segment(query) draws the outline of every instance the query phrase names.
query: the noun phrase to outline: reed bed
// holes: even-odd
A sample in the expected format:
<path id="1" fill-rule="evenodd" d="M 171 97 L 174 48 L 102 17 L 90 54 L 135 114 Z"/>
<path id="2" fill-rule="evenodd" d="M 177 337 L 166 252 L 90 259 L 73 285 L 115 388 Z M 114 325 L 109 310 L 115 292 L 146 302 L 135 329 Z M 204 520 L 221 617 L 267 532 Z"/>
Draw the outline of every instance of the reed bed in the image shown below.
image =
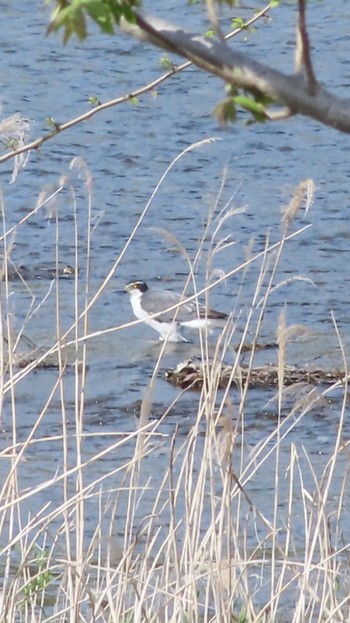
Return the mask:
<path id="1" fill-rule="evenodd" d="M 275 286 L 280 257 L 306 226 L 294 230 L 297 211 L 311 205 L 313 190 L 311 181 L 300 184 L 283 216 L 281 235 L 276 243 L 267 238 L 262 252 L 248 251 L 246 261 L 223 272 L 216 270 L 217 258 L 229 249 L 231 241 L 221 233 L 224 223 L 236 216 L 231 201 L 222 201 L 224 183 L 214 202 L 195 258 L 190 258 L 181 244 L 168 232 L 159 232 L 181 252 L 188 267 L 188 283 L 198 295 L 197 275 L 204 262 L 206 286 L 199 293 L 209 299 L 212 288 L 233 275 L 241 275 L 241 289 L 251 266 L 257 266 L 254 293 L 237 343 L 237 308 L 215 342 L 203 332 L 198 336 L 204 375 L 201 393 L 190 393 L 192 410 L 188 435 L 181 435 L 177 426 L 165 433 L 163 429 L 170 407 L 182 413 L 178 397 L 155 422 L 151 417 L 154 389 L 160 378 L 167 345 L 163 343 L 143 397 L 139 418 L 127 432 L 89 433 L 84 424 L 89 345 L 91 341 L 112 332 L 129 330 L 137 321 L 96 333 L 89 329 L 89 313 L 113 277 L 167 173 L 187 153 L 185 149 L 164 174 L 110 271 L 96 290 L 91 292 L 90 251 L 93 237 L 91 176 L 82 160 L 71 163 L 84 175 L 87 193 L 86 247 L 81 251 L 75 194 L 66 178 L 61 186 L 70 188 L 74 218 L 74 321 L 67 327 L 61 302 L 61 280 L 53 279 L 56 304 L 52 345 L 40 348 L 26 364 L 18 368 L 16 356 L 20 337 L 26 333 L 27 322 L 15 333 L 11 303 L 11 282 L 7 275 L 14 229 L 7 227 L 4 200 L 2 204 L 3 277 L 1 303 L 1 391 L 3 480 L 0 491 L 1 577 L 0 620 L 9 623 L 97 622 L 124 623 L 320 622 L 348 621 L 350 616 L 348 516 L 349 498 L 349 450 L 344 428 L 347 409 L 347 363 L 339 334 L 345 379 L 310 396 L 297 386 L 286 395 L 284 380 L 287 346 L 291 331 L 282 308 L 275 337 L 279 385 L 274 395 L 275 424 L 251 447 L 246 423 L 250 397 L 249 370 L 253 370 L 264 317 Z M 343 393 L 323 463 L 290 435 L 335 389 Z M 40 367 L 54 360 L 56 368 L 52 383 L 43 380 L 42 407 L 33 426 L 23 434 L 16 392 L 34 374 L 46 374 Z M 236 374 L 249 336 L 248 374 L 233 391 L 229 378 L 225 389 L 219 388 L 220 369 L 228 356 L 232 362 L 232 374 Z M 53 446 L 61 457 L 56 466 L 33 476 L 33 486 L 23 487 L 23 475 L 30 470 L 35 454 L 40 452 L 49 457 Z M 54 435 L 40 437 L 40 425 L 60 404 L 60 422 Z M 73 429 L 67 422 L 67 370 L 74 381 Z M 152 457 L 166 456 L 156 481 L 149 467 Z M 57 218 L 56 267 L 61 266 L 59 224 Z M 42 195 L 33 215 L 53 198 Z M 92 437 L 97 449 L 88 455 L 85 450 Z M 37 313 L 34 300 L 27 315 Z"/>

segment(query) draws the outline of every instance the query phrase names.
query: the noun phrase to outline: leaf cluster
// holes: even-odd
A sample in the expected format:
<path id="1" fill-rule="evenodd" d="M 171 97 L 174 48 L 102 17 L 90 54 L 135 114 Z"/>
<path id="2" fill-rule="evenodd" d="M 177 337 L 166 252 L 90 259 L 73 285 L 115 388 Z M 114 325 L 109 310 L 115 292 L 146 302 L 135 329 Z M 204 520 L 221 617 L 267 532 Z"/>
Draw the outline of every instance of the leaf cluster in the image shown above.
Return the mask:
<path id="1" fill-rule="evenodd" d="M 243 90 L 239 90 L 232 85 L 228 85 L 228 96 L 217 104 L 214 111 L 216 117 L 221 126 L 225 126 L 236 119 L 236 111 L 237 107 L 242 108 L 248 112 L 251 116 L 250 123 L 254 122 L 263 122 L 269 119 L 268 107 L 273 104 L 273 100 L 270 98 L 258 92 L 250 92 Z"/>
<path id="2" fill-rule="evenodd" d="M 119 24 L 121 17 L 133 23 L 135 20 L 134 8 L 140 5 L 140 0 L 46 0 L 47 5 L 53 3 L 56 5 L 52 12 L 50 22 L 47 30 L 47 34 L 64 29 L 63 40 L 65 45 L 74 33 L 80 40 L 84 40 L 87 35 L 87 16 L 91 18 L 105 34 L 114 34 L 114 26 Z"/>

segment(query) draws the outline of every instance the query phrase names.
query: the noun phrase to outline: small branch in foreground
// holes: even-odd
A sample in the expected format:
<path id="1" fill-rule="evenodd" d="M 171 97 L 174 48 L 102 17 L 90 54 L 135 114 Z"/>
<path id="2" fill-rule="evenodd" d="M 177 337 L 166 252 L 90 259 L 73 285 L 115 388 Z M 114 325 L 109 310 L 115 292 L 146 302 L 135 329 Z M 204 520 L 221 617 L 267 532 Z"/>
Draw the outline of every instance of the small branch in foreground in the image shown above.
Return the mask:
<path id="1" fill-rule="evenodd" d="M 16 149 L 11 150 L 0 157 L 0 164 L 10 159 L 30 151 L 40 148 L 43 144 L 64 131 L 78 124 L 90 119 L 95 115 L 107 109 L 128 101 L 155 89 L 160 84 L 168 79 L 173 75 L 185 70 L 193 64 L 191 61 L 187 61 L 178 66 L 173 66 L 171 70 L 167 72 L 151 83 L 136 90 L 131 94 L 119 97 L 104 103 L 100 103 L 92 109 L 79 116 L 74 118 L 67 122 L 62 124 L 56 124 L 53 130 L 47 134 L 38 138 L 31 142 Z M 245 23 L 245 28 L 250 26 L 266 15 L 270 8 L 270 2 L 262 10 L 257 13 L 249 20 Z M 237 28 L 225 36 L 225 40 L 228 40 L 242 32 L 243 28 Z"/>
<path id="2" fill-rule="evenodd" d="M 317 82 L 313 68 L 311 58 L 310 45 L 306 23 L 306 13 L 305 0 L 298 0 L 299 7 L 297 31 L 296 58 L 296 69 L 297 73 L 301 73 L 304 69 L 307 78 L 310 94 L 315 94 L 317 87 Z"/>
<path id="3" fill-rule="evenodd" d="M 206 0 L 207 7 L 209 19 L 211 23 L 212 27 L 219 38 L 223 44 L 225 41 L 225 37 L 222 32 L 217 14 L 216 9 L 215 1 L 213 0 Z"/>
<path id="4" fill-rule="evenodd" d="M 98 113 L 109 108 L 131 100 L 147 92 L 154 90 L 154 88 L 174 74 L 179 72 L 181 69 L 181 65 L 178 68 L 174 67 L 171 71 L 167 72 L 151 83 L 136 90 L 132 94 L 125 95 L 98 105 L 79 116 L 61 124 L 55 122 L 55 126 L 53 130 L 47 134 L 15 150 L 6 153 L 2 156 L 0 156 L 0 163 L 4 162 L 21 154 L 38 148 L 46 142 L 64 131 L 84 121 L 88 120 Z"/>

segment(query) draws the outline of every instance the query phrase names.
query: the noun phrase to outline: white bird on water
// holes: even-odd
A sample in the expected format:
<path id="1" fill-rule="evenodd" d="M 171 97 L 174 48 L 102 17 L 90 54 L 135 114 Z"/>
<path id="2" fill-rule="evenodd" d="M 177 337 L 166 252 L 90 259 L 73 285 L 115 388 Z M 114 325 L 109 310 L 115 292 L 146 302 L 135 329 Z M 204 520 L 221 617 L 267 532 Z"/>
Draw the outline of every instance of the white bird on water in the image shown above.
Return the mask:
<path id="1" fill-rule="evenodd" d="M 167 340 L 171 342 L 178 342 L 187 341 L 181 332 L 181 327 L 186 327 L 196 329 L 217 327 L 224 326 L 230 316 L 225 313 L 206 308 L 203 304 L 193 301 L 183 304 L 184 296 L 168 290 L 150 289 L 145 282 L 141 280 L 135 280 L 126 284 L 125 289 L 130 294 L 130 300 L 133 311 L 136 318 L 143 321 L 161 335 L 160 339 Z M 163 311 L 178 304 L 178 307 L 170 311 Z M 159 314 L 157 317 L 151 318 L 153 314 Z"/>

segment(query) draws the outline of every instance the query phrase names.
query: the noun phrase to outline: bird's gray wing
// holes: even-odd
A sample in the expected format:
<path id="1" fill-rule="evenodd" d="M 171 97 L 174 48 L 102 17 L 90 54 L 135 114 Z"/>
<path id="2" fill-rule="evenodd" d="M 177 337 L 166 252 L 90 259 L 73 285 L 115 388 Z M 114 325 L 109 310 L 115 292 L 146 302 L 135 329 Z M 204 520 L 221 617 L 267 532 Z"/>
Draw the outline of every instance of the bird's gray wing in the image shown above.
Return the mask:
<path id="1" fill-rule="evenodd" d="M 157 313 L 181 302 L 185 297 L 176 293 L 165 290 L 149 290 L 142 296 L 142 308 L 150 314 Z M 173 320 L 176 315 L 176 321 L 181 322 L 188 321 L 196 317 L 196 310 L 194 305 L 190 303 L 191 304 L 181 305 L 178 310 L 175 309 L 171 311 L 160 314 L 157 318 L 160 322 L 164 322 L 171 323 Z"/>
<path id="2" fill-rule="evenodd" d="M 224 321 L 228 320 L 229 317 L 226 313 L 219 311 L 211 309 L 206 309 L 204 305 L 199 305 L 199 317 L 202 318 L 206 318 L 209 320 L 220 320 Z"/>

